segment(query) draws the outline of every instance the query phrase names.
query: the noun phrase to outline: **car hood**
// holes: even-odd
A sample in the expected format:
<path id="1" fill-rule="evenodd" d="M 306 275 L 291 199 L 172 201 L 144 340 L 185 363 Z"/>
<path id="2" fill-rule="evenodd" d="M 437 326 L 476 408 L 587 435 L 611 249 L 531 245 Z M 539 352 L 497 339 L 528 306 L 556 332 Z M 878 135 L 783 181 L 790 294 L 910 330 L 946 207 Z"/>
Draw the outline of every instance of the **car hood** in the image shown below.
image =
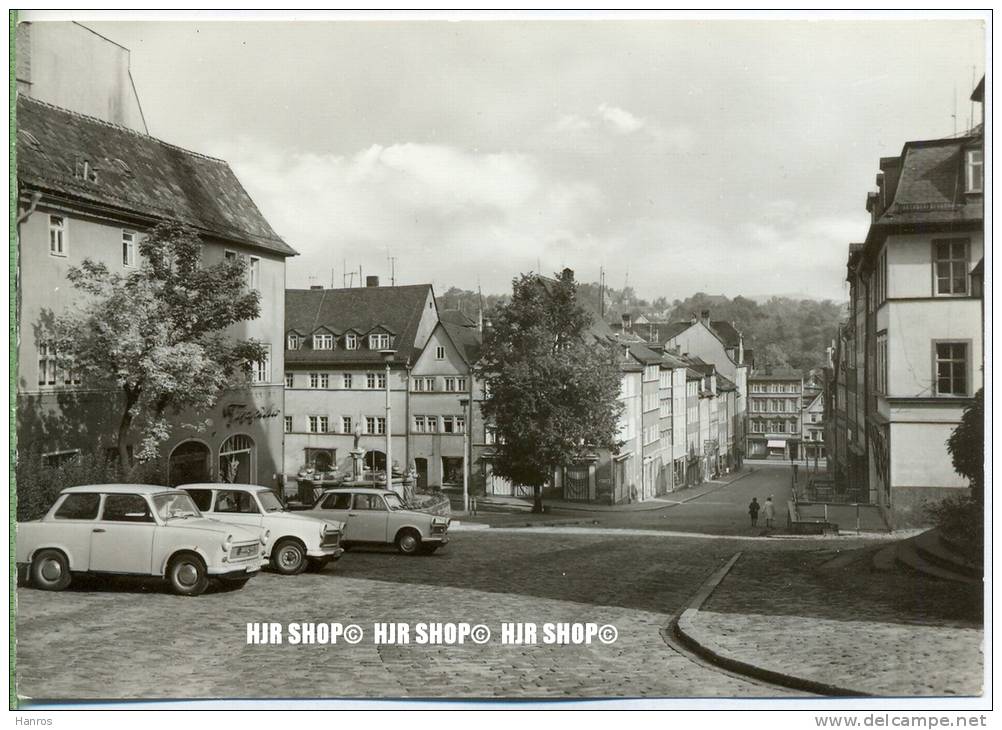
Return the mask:
<path id="1" fill-rule="evenodd" d="M 167 522 L 167 528 L 182 528 L 219 534 L 224 538 L 228 535 L 232 535 L 234 542 L 252 541 L 260 539 L 261 532 L 260 528 L 250 528 L 230 523 L 225 523 L 215 519 L 203 517 L 201 518 L 181 518 L 173 519 Z"/>
<path id="2" fill-rule="evenodd" d="M 313 515 L 309 514 L 306 510 L 302 512 L 275 512 L 265 514 L 266 524 L 275 521 L 288 521 L 293 524 L 324 522 L 343 529 L 344 523 L 338 520 L 320 513 Z"/>

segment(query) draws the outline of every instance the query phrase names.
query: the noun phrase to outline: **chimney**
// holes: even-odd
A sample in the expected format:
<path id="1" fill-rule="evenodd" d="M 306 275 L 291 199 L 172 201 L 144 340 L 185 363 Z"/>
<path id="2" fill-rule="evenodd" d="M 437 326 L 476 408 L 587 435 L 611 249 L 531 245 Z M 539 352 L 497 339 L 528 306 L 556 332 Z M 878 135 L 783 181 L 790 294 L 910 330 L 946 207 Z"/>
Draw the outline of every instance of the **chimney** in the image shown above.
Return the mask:
<path id="1" fill-rule="evenodd" d="M 322 290 L 324 289 L 323 285 L 317 284 L 315 284 L 310 286 L 310 290 Z"/>
<path id="2" fill-rule="evenodd" d="M 624 313 L 621 315 L 622 323 L 622 329 L 624 333 L 629 333 L 632 329 L 632 321 L 630 313 Z"/>
<path id="3" fill-rule="evenodd" d="M 379 277 L 374 275 L 367 275 L 366 278 L 366 287 L 379 287 Z"/>
<path id="4" fill-rule="evenodd" d="M 564 268 L 561 273 L 561 277 L 562 281 L 569 283 L 574 281 L 574 271 L 569 268 Z"/>
<path id="5" fill-rule="evenodd" d="M 703 309 L 700 313 L 700 318 L 705 325 L 709 326 L 710 320 L 710 309 Z"/>
<path id="6" fill-rule="evenodd" d="M 738 359 L 738 364 L 744 364 L 744 356 L 743 335 L 739 334 Z"/>

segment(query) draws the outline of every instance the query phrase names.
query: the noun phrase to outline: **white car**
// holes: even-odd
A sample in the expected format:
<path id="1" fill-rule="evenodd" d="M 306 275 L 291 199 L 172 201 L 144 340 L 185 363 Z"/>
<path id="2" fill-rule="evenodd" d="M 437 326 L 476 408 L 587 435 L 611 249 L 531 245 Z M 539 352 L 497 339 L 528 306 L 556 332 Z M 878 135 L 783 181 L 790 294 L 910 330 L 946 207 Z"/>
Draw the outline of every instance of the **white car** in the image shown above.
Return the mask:
<path id="1" fill-rule="evenodd" d="M 265 549 L 274 570 L 285 575 L 299 574 L 309 565 L 313 570 L 320 570 L 330 561 L 338 559 L 344 551 L 340 544 L 344 531 L 344 523 L 336 520 L 326 520 L 308 513 L 287 511 L 272 490 L 262 486 L 241 484 L 201 483 L 181 486 L 191 497 L 203 514 L 223 522 L 268 529 L 270 536 Z"/>
<path id="2" fill-rule="evenodd" d="M 16 561 L 20 569 L 27 568 L 32 585 L 44 590 L 63 590 L 70 584 L 73 573 L 164 576 L 176 593 L 191 596 L 203 593 L 212 578 L 222 579 L 229 587 L 240 587 L 260 570 L 264 562 L 266 535 L 260 528 L 234 526 L 203 517 L 187 492 L 160 486 L 135 484 L 73 486 L 63 490 L 46 515 L 38 520 L 17 523 Z"/>

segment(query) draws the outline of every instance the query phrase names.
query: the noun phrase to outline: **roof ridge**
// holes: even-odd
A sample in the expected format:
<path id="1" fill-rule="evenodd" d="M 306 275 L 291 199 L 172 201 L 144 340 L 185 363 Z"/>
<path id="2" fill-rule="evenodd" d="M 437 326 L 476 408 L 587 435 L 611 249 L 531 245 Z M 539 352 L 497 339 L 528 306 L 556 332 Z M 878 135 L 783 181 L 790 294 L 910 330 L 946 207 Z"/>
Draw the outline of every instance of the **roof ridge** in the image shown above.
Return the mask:
<path id="1" fill-rule="evenodd" d="M 142 138 L 150 140 L 170 149 L 174 149 L 192 156 L 223 164 L 229 166 L 229 163 L 225 160 L 188 149 L 165 141 L 147 133 L 141 133 L 131 128 L 60 106 L 38 99 L 29 95 L 18 92 L 18 101 L 23 99 L 37 105 L 49 108 L 86 121 L 95 123 Z"/>

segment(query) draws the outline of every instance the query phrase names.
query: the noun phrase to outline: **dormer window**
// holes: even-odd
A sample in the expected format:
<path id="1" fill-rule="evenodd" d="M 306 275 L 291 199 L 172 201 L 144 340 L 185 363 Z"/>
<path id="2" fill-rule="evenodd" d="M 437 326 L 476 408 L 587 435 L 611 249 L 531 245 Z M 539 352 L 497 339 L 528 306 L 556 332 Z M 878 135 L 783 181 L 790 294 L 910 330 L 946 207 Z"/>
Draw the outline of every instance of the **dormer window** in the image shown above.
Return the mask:
<path id="1" fill-rule="evenodd" d="M 74 174 L 76 178 L 89 182 L 96 183 L 98 179 L 97 169 L 92 165 L 88 159 L 78 158 L 76 161 Z"/>
<path id="2" fill-rule="evenodd" d="M 967 193 L 983 193 L 983 151 L 980 149 L 971 149 L 966 151 L 966 186 L 965 188 Z"/>
<path id="3" fill-rule="evenodd" d="M 354 350 L 358 349 L 358 337 L 355 333 L 350 333 L 345 336 L 344 342 L 345 344 L 345 349 L 350 350 Z"/>
<path id="4" fill-rule="evenodd" d="M 332 334 L 315 334 L 312 336 L 313 346 L 313 350 L 334 350 L 334 339 Z"/>
<path id="5" fill-rule="evenodd" d="M 369 348 L 372 350 L 382 350 L 390 348 L 391 341 L 390 334 L 371 334 L 369 337 Z"/>
<path id="6" fill-rule="evenodd" d="M 287 338 L 287 349 L 292 350 L 299 350 L 301 342 L 299 335 L 295 334 L 290 334 Z"/>

